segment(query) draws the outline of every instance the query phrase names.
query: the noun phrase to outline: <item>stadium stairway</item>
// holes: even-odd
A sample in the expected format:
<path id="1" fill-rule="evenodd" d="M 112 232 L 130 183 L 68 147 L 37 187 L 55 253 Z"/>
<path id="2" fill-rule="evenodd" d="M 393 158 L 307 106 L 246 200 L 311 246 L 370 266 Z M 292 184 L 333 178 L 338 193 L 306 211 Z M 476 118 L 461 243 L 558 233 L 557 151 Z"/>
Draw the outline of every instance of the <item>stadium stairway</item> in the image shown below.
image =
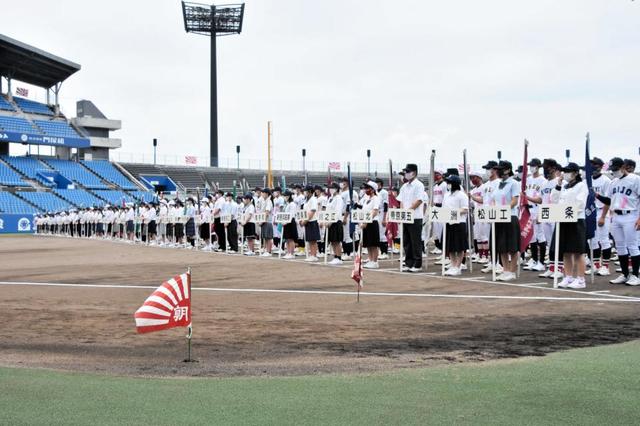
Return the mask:
<path id="1" fill-rule="evenodd" d="M 105 181 L 109 182 L 124 190 L 138 190 L 139 188 L 125 177 L 125 176 L 108 161 L 104 160 L 99 160 L 95 161 L 82 161 L 81 164 L 92 172 L 100 177 Z"/>
<path id="2" fill-rule="evenodd" d="M 40 161 L 35 157 L 5 156 L 0 157 L 1 161 L 22 176 L 22 180 L 28 184 L 22 186 L 32 186 L 38 189 L 49 188 L 55 185 L 37 174 L 40 171 L 51 171 L 50 167 Z"/>
<path id="3" fill-rule="evenodd" d="M 90 170 L 79 163 L 72 161 L 48 158 L 43 160 L 47 165 L 56 170 L 66 178 L 71 181 L 72 181 L 81 187 L 89 189 L 110 189 L 116 185 L 106 182 L 105 182 L 98 176 L 91 172 Z"/>

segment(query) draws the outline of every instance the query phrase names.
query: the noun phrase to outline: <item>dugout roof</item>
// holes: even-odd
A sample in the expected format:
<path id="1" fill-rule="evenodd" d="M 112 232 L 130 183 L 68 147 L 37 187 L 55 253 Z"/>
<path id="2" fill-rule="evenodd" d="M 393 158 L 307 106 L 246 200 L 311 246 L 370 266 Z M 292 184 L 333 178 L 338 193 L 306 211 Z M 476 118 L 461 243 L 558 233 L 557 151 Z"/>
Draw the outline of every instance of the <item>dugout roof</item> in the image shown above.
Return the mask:
<path id="1" fill-rule="evenodd" d="M 54 55 L 1 34 L 0 35 L 0 75 L 45 88 L 49 88 L 65 80 L 70 76 L 81 69 L 80 65 Z"/>

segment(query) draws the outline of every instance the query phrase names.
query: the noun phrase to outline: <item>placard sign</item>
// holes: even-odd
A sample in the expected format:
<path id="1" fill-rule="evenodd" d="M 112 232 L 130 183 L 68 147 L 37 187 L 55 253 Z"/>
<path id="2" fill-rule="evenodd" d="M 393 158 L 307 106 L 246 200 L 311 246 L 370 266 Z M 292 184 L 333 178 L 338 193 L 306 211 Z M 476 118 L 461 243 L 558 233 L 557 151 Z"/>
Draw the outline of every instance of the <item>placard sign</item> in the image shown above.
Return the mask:
<path id="1" fill-rule="evenodd" d="M 338 221 L 339 220 L 339 216 L 337 212 L 332 210 L 326 210 L 318 213 L 318 221 L 324 223 L 334 223 Z"/>
<path id="2" fill-rule="evenodd" d="M 296 210 L 295 218 L 297 222 L 308 219 L 307 218 L 307 213 L 303 210 L 298 210 L 297 212 Z"/>
<path id="3" fill-rule="evenodd" d="M 351 212 L 351 222 L 354 223 L 372 223 L 373 219 L 372 212 L 368 211 L 369 212 L 366 212 L 362 210 L 354 210 L 352 211 Z"/>
<path id="4" fill-rule="evenodd" d="M 454 209 L 443 207 L 431 207 L 429 210 L 429 220 L 433 222 L 442 223 L 458 223 L 460 219 L 463 209 Z"/>
<path id="5" fill-rule="evenodd" d="M 388 211 L 388 217 L 387 221 L 391 223 L 397 223 L 412 224 L 414 221 L 414 210 L 410 209 L 390 208 Z"/>
<path id="6" fill-rule="evenodd" d="M 289 212 L 277 212 L 275 215 L 275 222 L 279 224 L 287 224 L 291 222 L 292 218 L 292 214 Z"/>
<path id="7" fill-rule="evenodd" d="M 266 213 L 255 213 L 253 216 L 253 220 L 251 220 L 255 223 L 262 223 L 266 222 L 267 217 Z"/>
<path id="8" fill-rule="evenodd" d="M 575 222 L 578 220 L 578 209 L 577 205 L 569 204 L 542 204 L 538 210 L 538 219 L 540 223 Z"/>
<path id="9" fill-rule="evenodd" d="M 220 217 L 220 222 L 223 224 L 228 224 L 232 222 L 232 215 L 230 214 L 221 214 Z"/>
<path id="10" fill-rule="evenodd" d="M 507 223 L 511 221 L 511 210 L 509 206 L 487 206 L 485 207 L 481 206 L 474 209 L 474 218 L 476 222 L 483 223 Z"/>

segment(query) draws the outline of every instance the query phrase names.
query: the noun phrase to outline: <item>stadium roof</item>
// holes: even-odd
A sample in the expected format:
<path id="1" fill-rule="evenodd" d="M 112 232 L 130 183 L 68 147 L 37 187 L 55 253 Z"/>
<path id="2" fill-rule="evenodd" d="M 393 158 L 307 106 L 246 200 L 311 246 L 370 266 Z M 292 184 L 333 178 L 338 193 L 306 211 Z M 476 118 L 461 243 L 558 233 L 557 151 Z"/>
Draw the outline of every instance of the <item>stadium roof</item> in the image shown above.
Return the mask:
<path id="1" fill-rule="evenodd" d="M 76 72 L 80 70 L 80 65 L 34 47 L 0 34 L 0 75 L 45 88 L 51 87 L 58 83 L 63 81 Z"/>

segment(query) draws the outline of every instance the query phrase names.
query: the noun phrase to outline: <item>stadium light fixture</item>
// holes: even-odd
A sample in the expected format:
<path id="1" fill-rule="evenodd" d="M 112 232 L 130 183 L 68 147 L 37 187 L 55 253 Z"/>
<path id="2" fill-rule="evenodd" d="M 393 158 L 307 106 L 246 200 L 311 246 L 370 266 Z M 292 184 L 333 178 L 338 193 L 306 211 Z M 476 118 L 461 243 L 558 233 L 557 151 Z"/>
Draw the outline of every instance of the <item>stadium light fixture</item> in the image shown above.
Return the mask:
<path id="1" fill-rule="evenodd" d="M 182 7 L 185 32 L 209 36 L 211 40 L 211 82 L 210 135 L 210 164 L 213 168 L 218 166 L 218 131 L 217 108 L 217 69 L 216 46 L 216 37 L 237 34 L 241 34 L 245 4 L 214 5 L 186 2 L 182 1 Z"/>

